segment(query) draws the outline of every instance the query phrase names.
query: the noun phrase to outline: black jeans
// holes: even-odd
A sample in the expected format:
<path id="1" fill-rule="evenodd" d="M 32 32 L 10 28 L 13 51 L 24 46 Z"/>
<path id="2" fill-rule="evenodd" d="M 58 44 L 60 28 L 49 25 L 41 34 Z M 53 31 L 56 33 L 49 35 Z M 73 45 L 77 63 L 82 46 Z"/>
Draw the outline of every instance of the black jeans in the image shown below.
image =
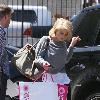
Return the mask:
<path id="1" fill-rule="evenodd" d="M 7 75 L 6 75 L 2 72 L 0 72 L 0 100 L 5 100 L 6 93 L 7 85 L 7 79 L 8 79 Z"/>
<path id="2" fill-rule="evenodd" d="M 71 100 L 71 88 L 70 84 L 64 84 L 69 87 L 68 88 L 67 100 Z"/>

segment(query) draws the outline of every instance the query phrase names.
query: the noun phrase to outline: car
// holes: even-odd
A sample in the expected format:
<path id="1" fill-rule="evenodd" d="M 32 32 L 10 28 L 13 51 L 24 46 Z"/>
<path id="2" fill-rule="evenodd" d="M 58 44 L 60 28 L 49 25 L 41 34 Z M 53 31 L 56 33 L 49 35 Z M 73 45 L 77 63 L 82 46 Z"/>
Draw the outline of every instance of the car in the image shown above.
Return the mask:
<path id="1" fill-rule="evenodd" d="M 80 11 L 76 16 L 72 18 L 73 30 L 73 36 L 78 36 L 82 39 L 81 40 L 76 46 L 74 49 L 74 53 L 72 58 L 70 62 L 66 65 L 66 71 L 68 67 L 69 69 L 69 74 L 72 80 L 71 91 L 71 100 L 99 100 L 100 98 L 100 5 L 97 5 L 93 6 L 87 7 Z"/>
<path id="2" fill-rule="evenodd" d="M 51 25 L 51 13 L 47 8 L 46 6 L 32 6 L 24 5 L 22 8 L 22 5 L 7 5 L 10 7 L 14 10 L 14 13 L 12 15 L 11 21 L 9 26 L 7 30 L 6 28 L 7 36 L 7 40 L 8 44 L 13 45 L 11 46 L 21 47 L 27 43 L 27 42 L 31 44 L 33 44 L 34 41 L 37 41 L 38 38 L 41 37 L 41 34 L 46 34 L 44 33 L 48 34 L 47 30 L 48 31 L 50 29 Z"/>

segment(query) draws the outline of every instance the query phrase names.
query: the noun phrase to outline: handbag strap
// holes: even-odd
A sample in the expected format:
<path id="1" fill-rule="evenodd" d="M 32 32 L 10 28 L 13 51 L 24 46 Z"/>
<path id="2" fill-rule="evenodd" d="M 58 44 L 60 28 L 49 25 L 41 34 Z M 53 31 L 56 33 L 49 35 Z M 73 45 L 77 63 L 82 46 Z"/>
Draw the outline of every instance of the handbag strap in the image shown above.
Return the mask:
<path id="1" fill-rule="evenodd" d="M 34 47 L 35 49 L 37 45 L 40 40 L 38 40 L 35 44 L 34 43 L 30 49 L 32 49 Z M 48 45 L 49 47 L 50 38 L 49 36 L 47 39 L 46 51 L 47 49 Z"/>
<path id="2" fill-rule="evenodd" d="M 37 45 L 40 40 L 40 39 L 32 45 L 31 50 L 34 46 L 35 49 Z"/>
<path id="3" fill-rule="evenodd" d="M 54 79 L 52 74 L 48 74 L 46 71 L 45 73 L 43 73 L 42 81 L 47 82 L 48 78 L 49 78 L 51 82 L 54 82 Z"/>
<path id="4" fill-rule="evenodd" d="M 36 48 L 37 45 L 40 40 L 39 40 L 33 44 L 29 49 L 28 47 L 28 51 L 29 51 L 33 48 Z M 24 50 L 27 48 L 23 49 Z"/>
<path id="5" fill-rule="evenodd" d="M 40 76 L 41 77 L 38 77 L 34 80 L 32 81 L 35 82 L 40 78 L 43 77 L 41 76 L 47 72 L 45 71 L 43 71 Z"/>

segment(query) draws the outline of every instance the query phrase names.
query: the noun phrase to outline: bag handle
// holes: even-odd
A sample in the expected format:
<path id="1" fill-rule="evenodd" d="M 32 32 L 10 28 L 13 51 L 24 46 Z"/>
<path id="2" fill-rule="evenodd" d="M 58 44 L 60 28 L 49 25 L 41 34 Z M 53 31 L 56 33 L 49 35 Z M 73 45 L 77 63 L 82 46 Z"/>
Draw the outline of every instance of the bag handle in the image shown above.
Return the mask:
<path id="1" fill-rule="evenodd" d="M 54 82 L 54 79 L 52 74 L 48 74 L 46 71 L 44 74 L 43 72 L 44 77 L 42 77 L 42 80 L 46 82 L 47 82 L 49 76 L 49 80 L 50 78 L 51 82 Z"/>
<path id="2" fill-rule="evenodd" d="M 45 71 L 43 71 L 39 77 L 38 77 L 34 80 L 32 81 L 35 82 L 40 78 L 43 77 L 41 76 L 47 72 Z"/>
<path id="3" fill-rule="evenodd" d="M 26 48 L 26 46 L 29 52 L 34 46 L 34 49 L 40 40 L 37 41 L 37 42 L 32 45 L 29 44 L 30 43 L 26 44 L 23 48 L 25 48 L 23 50 L 27 49 Z M 31 46 L 28 48 L 27 46 L 29 46 L 27 45 Z"/>

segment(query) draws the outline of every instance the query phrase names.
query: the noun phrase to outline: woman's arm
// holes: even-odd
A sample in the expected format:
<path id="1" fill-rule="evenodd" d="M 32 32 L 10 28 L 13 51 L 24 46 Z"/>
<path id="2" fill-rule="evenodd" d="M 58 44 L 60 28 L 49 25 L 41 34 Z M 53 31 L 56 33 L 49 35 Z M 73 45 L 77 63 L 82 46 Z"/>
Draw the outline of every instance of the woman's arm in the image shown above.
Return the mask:
<path id="1" fill-rule="evenodd" d="M 67 49 L 67 55 L 66 60 L 66 64 L 69 62 L 72 57 L 73 53 L 73 47 L 68 46 L 70 47 Z"/>
<path id="2" fill-rule="evenodd" d="M 40 40 L 39 43 L 38 43 L 35 51 L 36 55 L 34 56 L 36 56 L 35 61 L 34 61 L 36 65 L 43 67 L 45 65 L 50 65 L 45 59 L 44 61 L 44 57 L 46 52 L 47 46 L 47 44 L 48 40 L 47 42 L 48 37 L 47 36 L 43 36 Z"/>
<path id="3" fill-rule="evenodd" d="M 75 37 L 73 37 L 68 49 L 67 50 L 68 55 L 67 56 L 66 63 L 68 63 L 72 57 L 73 53 L 73 49 L 77 42 L 78 42 L 82 39 L 79 38 L 79 36 Z"/>

